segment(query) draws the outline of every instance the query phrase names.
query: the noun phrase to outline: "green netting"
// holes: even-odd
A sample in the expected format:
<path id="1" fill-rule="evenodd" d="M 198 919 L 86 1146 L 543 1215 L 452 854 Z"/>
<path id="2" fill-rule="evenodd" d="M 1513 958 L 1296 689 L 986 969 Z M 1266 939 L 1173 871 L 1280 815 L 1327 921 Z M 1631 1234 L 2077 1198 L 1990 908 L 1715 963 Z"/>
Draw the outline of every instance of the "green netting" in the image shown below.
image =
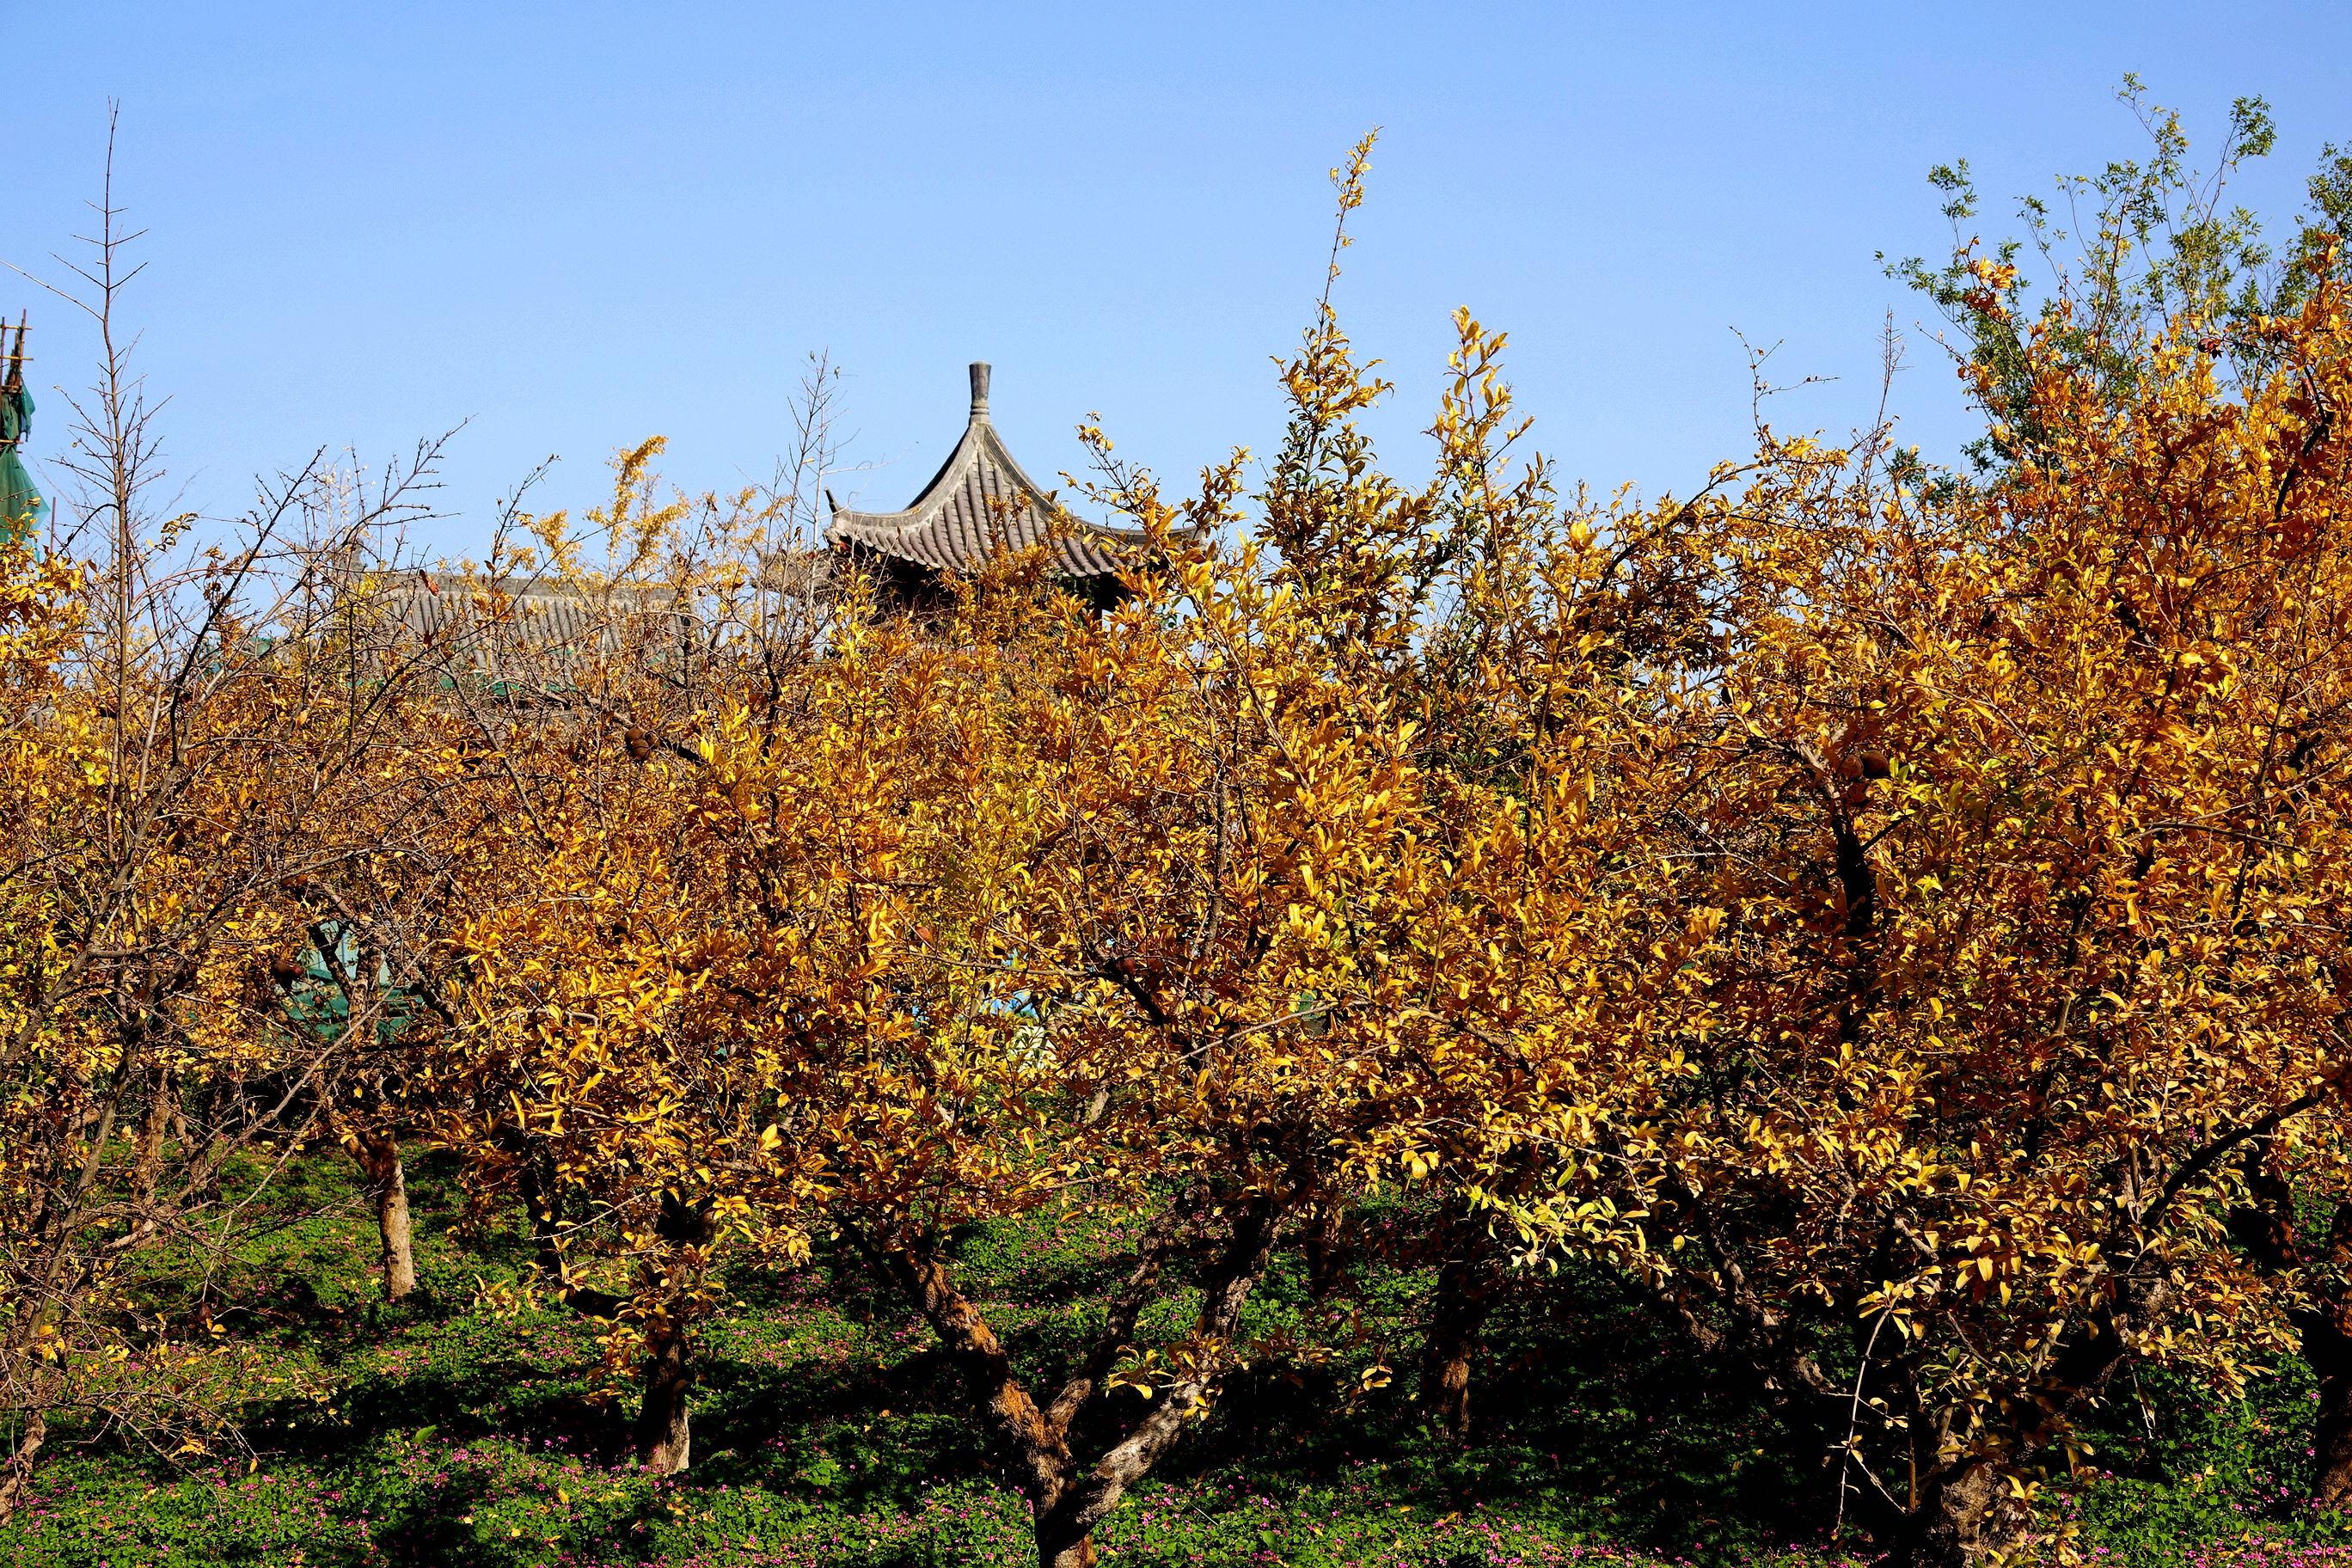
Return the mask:
<path id="1" fill-rule="evenodd" d="M 355 938 L 336 921 L 327 921 L 318 928 L 330 938 L 337 963 L 331 964 L 315 944 L 306 947 L 298 959 L 301 970 L 286 986 L 285 1015 L 291 1024 L 324 1041 L 337 1040 L 351 1025 L 351 999 L 335 973 L 339 966 L 345 976 L 360 973 L 362 962 Z M 396 983 L 388 963 L 378 958 L 373 981 L 385 1009 L 374 1029 L 380 1045 L 394 1045 L 427 1011 L 422 998 L 413 987 Z"/>
<path id="2" fill-rule="evenodd" d="M 19 381 L 0 392 L 0 535 L 11 540 L 39 537 L 47 521 L 48 507 L 19 457 L 18 445 L 27 432 L 34 404 L 29 393 Z"/>

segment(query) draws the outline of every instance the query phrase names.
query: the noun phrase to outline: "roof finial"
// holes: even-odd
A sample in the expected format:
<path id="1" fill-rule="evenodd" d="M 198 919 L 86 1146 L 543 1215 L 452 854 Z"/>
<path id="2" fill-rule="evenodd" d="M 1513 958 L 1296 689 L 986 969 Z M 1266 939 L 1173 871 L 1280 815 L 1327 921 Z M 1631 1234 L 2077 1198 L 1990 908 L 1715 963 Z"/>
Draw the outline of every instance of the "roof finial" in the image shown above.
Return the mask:
<path id="1" fill-rule="evenodd" d="M 989 415 L 990 364 L 985 362 L 974 362 L 969 367 L 971 397 L 971 415 L 975 421 L 986 419 Z"/>

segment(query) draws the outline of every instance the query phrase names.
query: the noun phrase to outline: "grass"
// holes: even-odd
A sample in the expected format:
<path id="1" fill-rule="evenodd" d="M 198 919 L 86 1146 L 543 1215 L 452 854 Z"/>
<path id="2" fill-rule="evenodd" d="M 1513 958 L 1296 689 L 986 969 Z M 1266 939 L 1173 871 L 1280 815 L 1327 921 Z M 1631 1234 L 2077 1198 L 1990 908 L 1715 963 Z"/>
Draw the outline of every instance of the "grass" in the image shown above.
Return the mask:
<path id="1" fill-rule="evenodd" d="M 223 1333 L 258 1355 L 246 1450 L 173 1463 L 67 1435 L 27 1508 L 0 1529 L 0 1562 L 42 1568 L 208 1568 L 215 1564 L 786 1564 L 876 1568 L 1030 1563 L 1026 1505 L 1004 1485 L 924 1326 L 832 1256 L 784 1276 L 746 1270 L 704 1341 L 692 1469 L 676 1478 L 641 1472 L 626 1456 L 627 1399 L 613 1399 L 594 1325 L 561 1308 L 498 1306 L 482 1287 L 514 1279 L 525 1251 L 519 1235 L 462 1231 L 449 1168 L 425 1157 L 412 1171 L 423 1290 L 397 1310 L 377 1300 L 373 1226 L 340 1155 L 306 1158 L 272 1194 L 274 1225 L 244 1250 L 200 1272 L 193 1258 L 163 1258 L 146 1286 L 155 1307 L 185 1311 L 203 1289 Z M 1408 1376 L 1429 1279 L 1402 1270 L 1364 1277 L 1341 1308 L 1314 1300 L 1298 1261 L 1286 1257 L 1255 1299 L 1245 1331 L 1325 1348 L 1251 1373 L 1097 1534 L 1109 1563 L 1421 1567 L 1579 1563 L 1818 1563 L 1820 1479 L 1789 1467 L 1771 1415 L 1743 1389 L 1723 1387 L 1605 1279 L 1532 1281 L 1505 1299 L 1476 1373 L 1473 1442 L 1446 1443 L 1422 1423 Z M 2290 1363 L 2248 1402 L 2218 1403 L 2182 1384 L 2158 1384 L 2113 1409 L 2098 1460 L 2115 1469 L 2053 1494 L 2050 1519 L 2088 1559 L 2134 1564 L 2352 1563 L 2352 1535 L 2296 1508 L 2310 1420 L 2309 1377 Z M 1069 1213 L 956 1237 L 958 1268 L 1026 1372 L 1048 1380 L 1078 1352 L 1103 1279 L 1135 1236 L 1122 1216 Z M 1145 1406 L 1123 1394 L 1077 1436 L 1083 1452 L 1113 1439 Z M 1173 1336 L 1190 1307 L 1178 1300 L 1144 1326 L 1143 1339 Z"/>

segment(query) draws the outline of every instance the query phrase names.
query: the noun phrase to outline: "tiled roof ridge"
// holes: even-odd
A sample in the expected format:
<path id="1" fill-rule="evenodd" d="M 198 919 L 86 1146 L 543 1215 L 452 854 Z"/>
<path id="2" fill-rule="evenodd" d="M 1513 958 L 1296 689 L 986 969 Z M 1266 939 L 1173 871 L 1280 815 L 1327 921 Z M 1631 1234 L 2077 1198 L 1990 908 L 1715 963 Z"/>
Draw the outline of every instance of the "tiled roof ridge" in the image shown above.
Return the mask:
<path id="1" fill-rule="evenodd" d="M 384 574 L 387 584 L 395 593 L 421 589 L 431 593 L 454 592 L 471 595 L 497 595 L 519 601 L 543 599 L 584 600 L 610 597 L 656 603 L 676 596 L 676 588 L 661 583 L 599 582 L 590 578 L 573 579 L 552 574 L 488 577 L 467 568 L 444 566 L 436 568 L 415 566 Z"/>

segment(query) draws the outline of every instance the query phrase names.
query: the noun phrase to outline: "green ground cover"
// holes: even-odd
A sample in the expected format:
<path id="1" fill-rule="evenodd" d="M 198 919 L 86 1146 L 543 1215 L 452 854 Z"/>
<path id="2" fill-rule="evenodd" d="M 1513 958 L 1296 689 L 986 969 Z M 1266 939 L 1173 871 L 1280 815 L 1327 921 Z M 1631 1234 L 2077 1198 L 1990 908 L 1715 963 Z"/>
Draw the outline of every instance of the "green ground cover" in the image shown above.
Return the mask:
<path id="1" fill-rule="evenodd" d="M 875 1568 L 1028 1563 L 1025 1504 L 1001 1483 L 922 1325 L 825 1253 L 787 1277 L 746 1271 L 708 1337 L 691 1470 L 675 1479 L 639 1472 L 625 1455 L 626 1401 L 611 1397 L 595 1325 L 562 1308 L 496 1306 L 497 1287 L 521 1277 L 520 1237 L 462 1232 L 448 1171 L 426 1158 L 415 1173 L 422 1293 L 396 1310 L 375 1301 L 373 1232 L 339 1155 L 306 1160 L 268 1195 L 278 1223 L 229 1259 L 168 1258 L 146 1284 L 155 1308 L 186 1313 L 203 1300 L 220 1333 L 255 1349 L 250 1446 L 172 1460 L 94 1442 L 63 1444 L 29 1507 L 0 1530 L 0 1562 L 53 1568 L 194 1568 L 214 1564 L 820 1564 Z M 1427 1568 L 1639 1559 L 1720 1563 L 1822 1562 L 1821 1479 L 1792 1468 L 1769 1410 L 1694 1363 L 1604 1279 L 1529 1280 L 1506 1300 L 1476 1371 L 1474 1440 L 1449 1444 L 1420 1422 L 1409 1374 L 1429 1277 L 1408 1270 L 1368 1270 L 1342 1298 L 1317 1303 L 1297 1259 L 1286 1258 L 1255 1302 L 1249 1331 L 1330 1348 L 1255 1371 L 1097 1535 L 1108 1562 L 1136 1564 L 1270 1563 Z M 2313 1393 L 2300 1364 L 2286 1363 L 2245 1402 L 2219 1402 L 2176 1380 L 2142 1379 L 2111 1405 L 2095 1460 L 2110 1472 L 2053 1489 L 2049 1513 L 2090 1559 L 2145 1564 L 2352 1561 L 2352 1532 L 2299 1509 Z M 1025 1366 L 1046 1373 L 1074 1352 L 1100 1281 L 1134 1233 L 1120 1216 L 1068 1213 L 960 1236 L 957 1261 Z M 1181 1301 L 1142 1337 L 1173 1336 Z M 1366 1370 L 1384 1363 L 1399 1375 L 1366 1390 Z"/>

